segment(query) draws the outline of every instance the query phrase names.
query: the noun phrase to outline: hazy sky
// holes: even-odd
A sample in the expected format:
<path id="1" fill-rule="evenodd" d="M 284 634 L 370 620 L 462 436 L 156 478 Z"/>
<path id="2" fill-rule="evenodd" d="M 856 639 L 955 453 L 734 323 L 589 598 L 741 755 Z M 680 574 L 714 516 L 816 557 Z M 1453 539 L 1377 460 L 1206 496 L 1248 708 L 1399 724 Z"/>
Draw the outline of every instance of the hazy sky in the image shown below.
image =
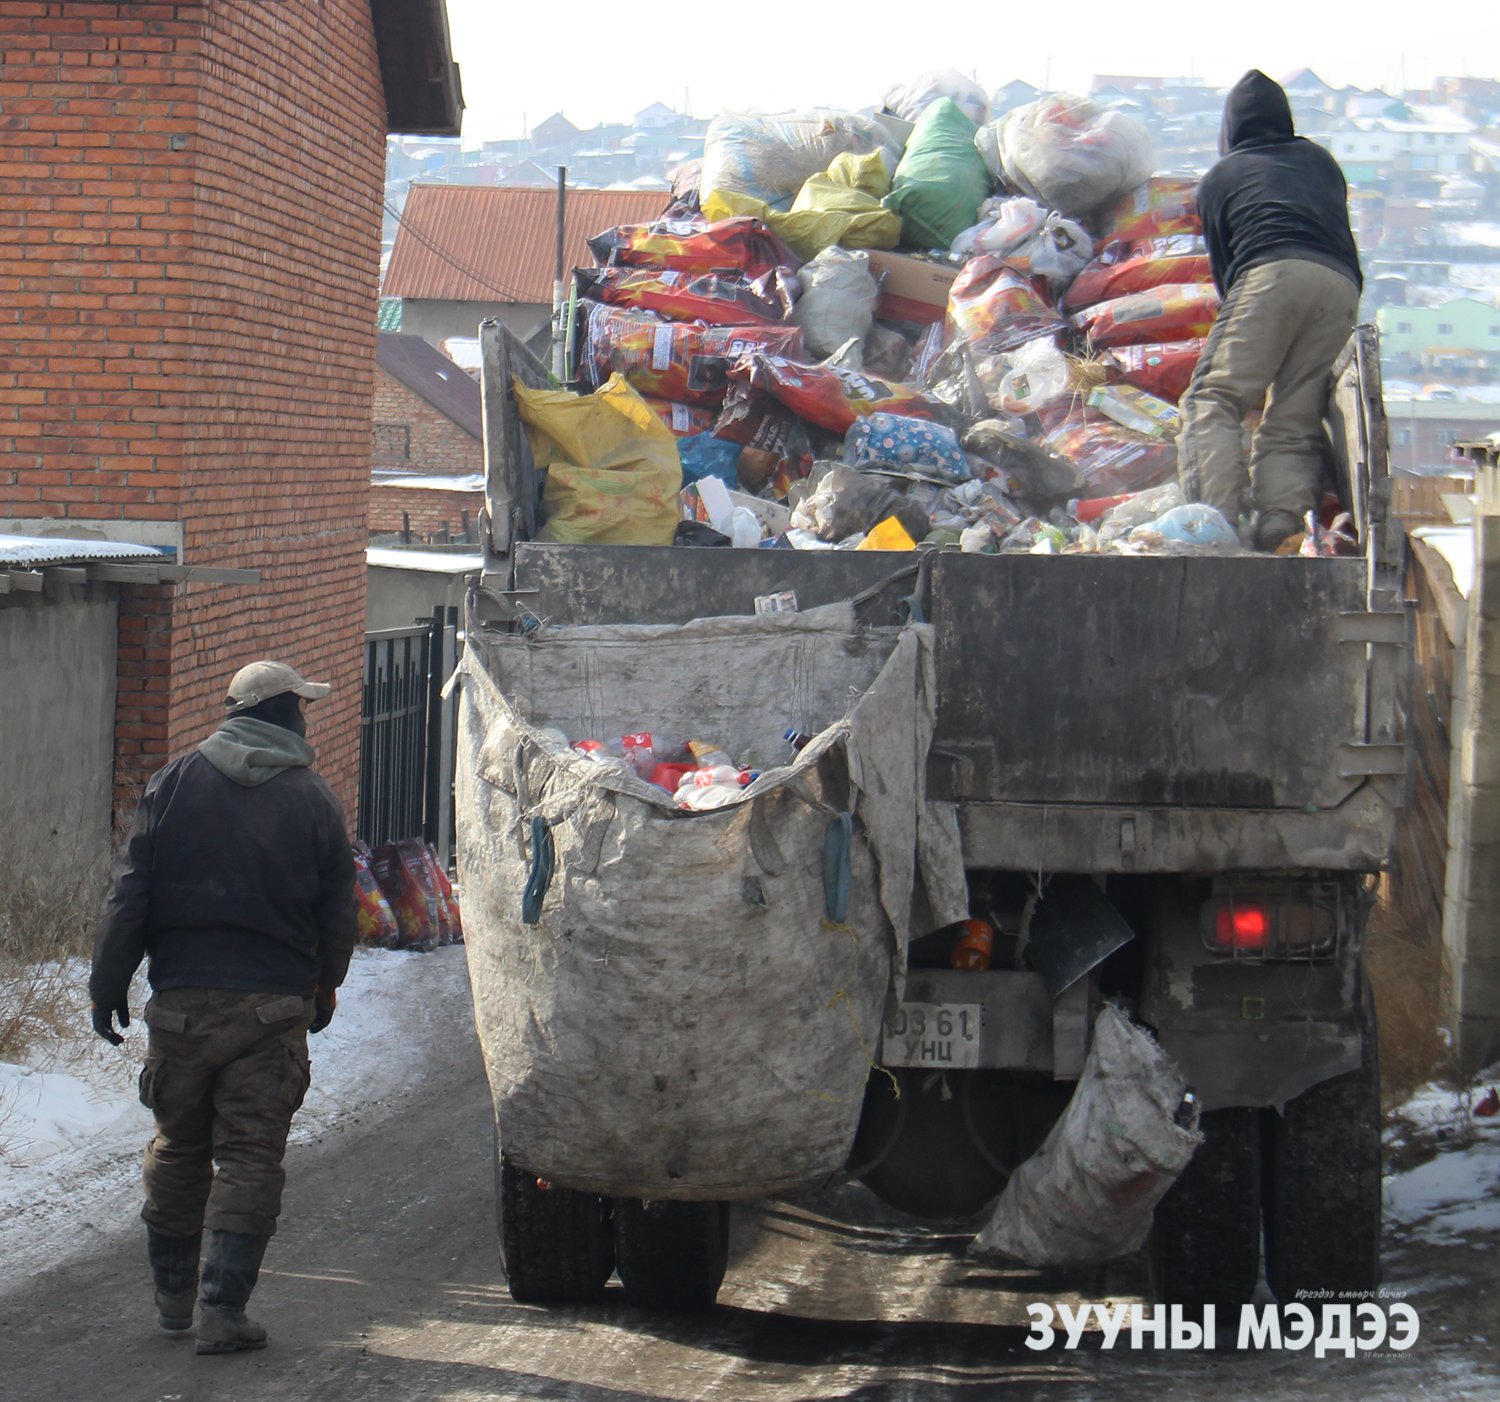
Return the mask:
<path id="1" fill-rule="evenodd" d="M 622 119 L 655 101 L 703 115 L 734 108 L 770 111 L 817 105 L 857 108 L 879 103 L 889 87 L 931 67 L 959 67 L 989 91 L 1017 76 L 1040 85 L 1084 90 L 1094 73 L 1187 75 L 1225 84 L 1253 66 L 1279 78 L 1307 66 L 1331 83 L 1390 87 L 1426 83 L 1439 74 L 1500 75 L 1500 7 L 1491 0 L 1299 0 L 1257 0 L 1227 6 L 1202 0 L 1113 3 L 1019 0 L 951 6 L 887 0 L 862 4 L 820 0 L 578 6 L 498 0 L 447 0 L 453 44 L 463 75 L 466 138 L 515 138 L 558 109 L 579 126 Z"/>

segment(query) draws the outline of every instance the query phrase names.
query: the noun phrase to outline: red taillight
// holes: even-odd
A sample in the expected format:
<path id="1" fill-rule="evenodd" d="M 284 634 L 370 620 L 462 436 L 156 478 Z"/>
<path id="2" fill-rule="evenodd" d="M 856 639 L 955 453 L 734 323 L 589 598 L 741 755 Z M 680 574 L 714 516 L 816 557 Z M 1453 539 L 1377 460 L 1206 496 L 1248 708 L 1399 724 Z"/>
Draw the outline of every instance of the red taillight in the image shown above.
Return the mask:
<path id="1" fill-rule="evenodd" d="M 1215 944 L 1217 948 L 1228 951 L 1263 952 L 1266 946 L 1270 923 L 1266 907 L 1256 905 L 1244 905 L 1232 906 L 1227 904 L 1219 907 L 1216 915 Z"/>

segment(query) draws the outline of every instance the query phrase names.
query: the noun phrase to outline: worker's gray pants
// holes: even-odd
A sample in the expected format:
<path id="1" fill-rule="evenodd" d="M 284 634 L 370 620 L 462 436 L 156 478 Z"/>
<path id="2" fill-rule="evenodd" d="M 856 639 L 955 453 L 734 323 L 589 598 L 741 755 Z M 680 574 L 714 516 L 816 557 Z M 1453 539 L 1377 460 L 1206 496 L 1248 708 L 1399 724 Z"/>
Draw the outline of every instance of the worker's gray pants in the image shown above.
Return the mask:
<path id="1" fill-rule="evenodd" d="M 1186 498 L 1218 508 L 1233 524 L 1241 514 L 1287 511 L 1299 518 L 1317 505 L 1324 441 L 1323 418 L 1334 360 L 1348 340 L 1358 313 L 1359 293 L 1351 279 L 1319 263 L 1289 258 L 1253 267 L 1238 278 L 1223 303 L 1181 405 L 1183 424 L 1179 445 L 1179 473 Z M 1243 419 L 1264 398 L 1264 414 L 1251 439 L 1248 465 L 1243 444 Z"/>
<path id="2" fill-rule="evenodd" d="M 143 1221 L 170 1238 L 195 1236 L 203 1227 L 252 1236 L 274 1234 L 285 1177 L 283 1161 L 290 1123 L 311 1081 L 306 1032 L 316 1011 L 313 998 L 217 989 L 172 989 L 157 993 L 145 1010 L 149 1033 L 146 1063 L 140 1075 L 140 1100 L 153 1111 L 157 1129 L 145 1156 Z"/>

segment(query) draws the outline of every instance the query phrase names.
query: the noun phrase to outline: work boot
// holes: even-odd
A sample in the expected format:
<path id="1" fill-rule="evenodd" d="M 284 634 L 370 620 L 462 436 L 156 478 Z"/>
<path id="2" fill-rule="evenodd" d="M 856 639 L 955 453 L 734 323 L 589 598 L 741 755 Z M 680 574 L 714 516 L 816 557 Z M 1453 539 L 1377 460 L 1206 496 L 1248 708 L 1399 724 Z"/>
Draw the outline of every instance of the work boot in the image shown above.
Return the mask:
<path id="1" fill-rule="evenodd" d="M 148 1254 L 154 1285 L 158 1325 L 165 1334 L 184 1337 L 191 1333 L 193 1326 L 193 1311 L 197 1290 L 202 1239 L 201 1232 L 185 1238 L 169 1237 L 148 1226 Z"/>
<path id="2" fill-rule="evenodd" d="M 267 1331 L 245 1315 L 245 1307 L 256 1284 L 259 1270 L 269 1238 L 215 1230 L 212 1234 L 202 1273 L 202 1287 L 195 1350 L 196 1354 L 218 1354 L 266 1347 Z"/>
<path id="3" fill-rule="evenodd" d="M 1304 531 L 1305 527 L 1303 520 L 1291 512 L 1283 510 L 1271 510 L 1260 514 L 1255 527 L 1255 543 L 1258 550 L 1272 553 L 1287 539 Z"/>

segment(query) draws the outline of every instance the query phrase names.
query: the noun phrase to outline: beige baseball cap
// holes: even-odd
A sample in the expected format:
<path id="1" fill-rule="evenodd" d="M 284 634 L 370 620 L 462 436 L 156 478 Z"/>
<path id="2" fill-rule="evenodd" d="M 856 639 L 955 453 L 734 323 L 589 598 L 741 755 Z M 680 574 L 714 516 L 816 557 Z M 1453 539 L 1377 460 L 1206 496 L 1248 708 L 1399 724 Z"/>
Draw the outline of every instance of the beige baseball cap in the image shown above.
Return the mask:
<path id="1" fill-rule="evenodd" d="M 275 696 L 290 692 L 309 700 L 324 698 L 332 691 L 330 684 L 307 681 L 287 663 L 271 660 L 259 660 L 242 667 L 234 676 L 229 686 L 225 704 L 231 714 L 258 704 Z"/>

